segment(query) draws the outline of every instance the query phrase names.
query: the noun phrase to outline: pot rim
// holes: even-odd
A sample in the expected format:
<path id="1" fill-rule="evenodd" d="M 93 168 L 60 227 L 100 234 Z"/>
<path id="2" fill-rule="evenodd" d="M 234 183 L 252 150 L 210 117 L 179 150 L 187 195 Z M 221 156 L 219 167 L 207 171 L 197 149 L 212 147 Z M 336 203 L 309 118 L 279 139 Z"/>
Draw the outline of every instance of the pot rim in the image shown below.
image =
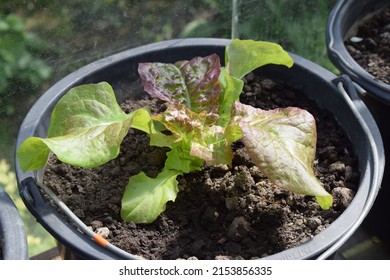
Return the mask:
<path id="1" fill-rule="evenodd" d="M 365 217 L 372 205 L 373 200 L 368 201 L 367 196 L 375 198 L 382 178 L 384 162 L 383 153 L 383 146 L 379 131 L 366 106 L 358 100 L 352 100 L 345 94 L 341 93 L 340 99 L 350 107 L 350 114 L 356 117 L 357 121 L 370 132 L 366 143 L 368 158 L 365 168 L 360 172 L 366 175 L 361 181 L 355 198 L 342 215 L 327 228 L 307 242 L 268 257 L 270 259 L 287 259 L 296 258 L 300 259 L 313 258 L 337 242 L 341 235 L 347 234 L 350 228 L 354 231 L 362 220 L 361 216 Z M 70 74 L 48 89 L 33 106 L 22 123 L 17 139 L 16 148 L 28 137 L 42 132 L 42 128 L 37 128 L 39 122 L 37 114 L 42 118 L 43 108 L 51 107 L 51 110 L 59 98 L 72 87 L 83 82 L 98 72 L 143 54 L 153 54 L 173 48 L 174 50 L 204 47 L 221 49 L 231 42 L 227 39 L 190 38 L 164 41 L 143 46 L 116 54 L 89 64 Z M 62 243 L 66 246 L 88 258 L 117 258 L 112 254 L 107 252 L 90 239 L 65 223 L 54 228 L 49 226 L 63 220 L 54 210 L 48 201 L 42 197 L 36 185 L 35 179 L 39 181 L 39 172 L 31 172 L 23 173 L 19 168 L 17 158 L 15 158 L 15 167 L 19 190 L 23 200 L 27 207 L 42 225 Z M 336 92 L 338 88 L 331 82 L 336 78 L 334 74 L 316 64 L 291 53 L 296 65 L 307 72 L 317 76 Z M 72 234 L 71 238 L 62 236 L 63 231 Z M 38 212 L 34 205 L 38 205 L 42 208 Z M 339 230 L 347 224 L 350 227 Z M 332 241 L 326 241 L 326 236 Z M 330 102 L 326 97 L 325 102 Z M 348 123 L 351 120 L 343 120 Z M 370 125 L 366 123 L 367 119 Z"/>

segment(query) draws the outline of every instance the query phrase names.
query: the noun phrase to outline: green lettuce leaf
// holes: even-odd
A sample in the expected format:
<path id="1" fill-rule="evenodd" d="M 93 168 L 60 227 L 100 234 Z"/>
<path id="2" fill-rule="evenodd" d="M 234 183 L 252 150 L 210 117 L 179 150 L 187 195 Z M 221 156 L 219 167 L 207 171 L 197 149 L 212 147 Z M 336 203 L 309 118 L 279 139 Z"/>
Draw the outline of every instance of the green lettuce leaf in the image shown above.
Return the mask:
<path id="1" fill-rule="evenodd" d="M 142 131 L 150 135 L 151 131 L 152 113 L 151 114 L 150 108 L 142 108 L 135 111 L 137 112 L 133 115 L 133 120 L 131 126 L 131 127 Z"/>
<path id="2" fill-rule="evenodd" d="M 217 121 L 217 124 L 224 127 L 228 125 L 231 119 L 232 109 L 234 102 L 238 101 L 242 91 L 244 84 L 242 80 L 234 77 L 230 75 L 226 70 L 226 68 L 222 68 L 221 73 L 219 79 L 222 89 L 219 98 L 219 102 L 220 106 L 218 111 L 219 117 Z"/>
<path id="3" fill-rule="evenodd" d="M 285 65 L 290 68 L 293 64 L 293 60 L 283 48 L 279 45 L 274 43 L 261 41 L 245 40 L 234 39 L 226 48 L 225 53 L 225 62 L 228 73 L 232 76 L 240 79 L 250 72 L 262 66 L 269 64 Z"/>
<path id="4" fill-rule="evenodd" d="M 111 87 L 107 83 L 103 82 L 104 83 L 84 85 L 74 88 L 64 95 L 53 110 L 50 128 L 49 129 L 49 138 L 44 138 L 32 137 L 25 140 L 19 148 L 17 154 L 21 167 L 23 171 L 33 170 L 42 168 L 45 164 L 49 155 L 50 150 L 63 162 L 69 164 L 86 168 L 91 168 L 101 165 L 118 156 L 119 152 L 120 144 L 130 128 L 133 116 L 137 111 L 127 114 L 122 111 L 116 101 L 114 93 Z"/>
<path id="5" fill-rule="evenodd" d="M 332 205 L 332 196 L 326 192 L 319 180 L 314 176 L 313 165 L 315 157 L 316 141 L 316 129 L 315 120 L 312 115 L 308 112 L 299 108 L 292 107 L 275 109 L 266 111 L 236 102 L 235 105 L 235 115 L 242 130 L 243 137 L 243 141 L 248 153 L 253 161 L 266 176 L 277 185 L 298 194 L 316 196 L 319 203 L 322 208 L 327 209 Z"/>
<path id="6" fill-rule="evenodd" d="M 167 157 L 164 168 L 167 169 L 177 170 L 185 173 L 189 173 L 193 171 L 198 171 L 202 169 L 204 162 L 202 159 L 191 155 L 190 150 L 191 144 L 182 141 L 172 145 L 171 151 L 167 152 Z"/>
<path id="7" fill-rule="evenodd" d="M 41 138 L 35 137 L 29 137 L 21 144 L 17 151 L 17 154 L 19 165 L 23 172 L 31 170 L 36 170 L 44 167 L 48 159 L 50 152 L 50 148 L 44 143 L 43 143 Z"/>
<path id="8" fill-rule="evenodd" d="M 173 135 L 168 135 L 163 132 L 167 130 L 161 123 L 154 120 L 149 108 L 142 108 L 137 110 L 133 117 L 133 121 L 132 122 L 131 127 L 142 131 L 148 134 L 150 139 L 150 146 L 167 147 L 171 147 L 173 143 L 177 141 L 177 138 Z"/>
<path id="9" fill-rule="evenodd" d="M 176 178 L 181 172 L 169 170 L 164 170 L 155 178 L 151 178 L 146 175 L 143 172 L 130 178 L 125 190 L 122 200 L 121 216 L 124 221 L 132 221 L 136 223 L 151 223 L 165 210 L 167 201 L 175 201 L 178 191 L 178 183 Z"/>
<path id="10" fill-rule="evenodd" d="M 52 113 L 50 126 L 48 132 L 48 137 L 54 137 L 72 134 L 76 134 L 80 132 L 84 132 L 86 128 L 96 127 L 106 123 L 126 120 L 128 117 L 121 109 L 116 100 L 112 87 L 107 82 L 103 82 L 96 84 L 90 84 L 78 86 L 68 91 L 59 101 L 56 105 Z"/>

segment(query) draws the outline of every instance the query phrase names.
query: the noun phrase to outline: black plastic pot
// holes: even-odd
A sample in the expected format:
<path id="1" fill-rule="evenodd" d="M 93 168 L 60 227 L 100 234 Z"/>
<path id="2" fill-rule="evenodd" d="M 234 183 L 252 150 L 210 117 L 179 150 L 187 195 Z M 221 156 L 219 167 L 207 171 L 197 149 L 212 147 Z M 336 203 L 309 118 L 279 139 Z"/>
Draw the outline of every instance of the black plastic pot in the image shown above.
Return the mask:
<path id="1" fill-rule="evenodd" d="M 370 74 L 355 61 L 349 53 L 344 43 L 345 40 L 356 34 L 358 25 L 363 21 L 368 19 L 377 12 L 387 7 L 390 7 L 390 1 L 386 0 L 368 0 L 364 1 L 356 0 L 342 0 L 337 2 L 329 17 L 326 30 L 326 39 L 329 58 L 332 62 L 341 72 L 350 76 L 352 80 L 362 87 L 366 94 L 362 98 L 374 117 L 377 123 L 381 133 L 385 148 L 385 157 L 390 156 L 390 127 L 387 123 L 390 118 L 390 85 L 378 80 Z M 381 217 L 387 217 L 390 213 L 387 200 L 390 196 L 390 166 L 386 166 L 381 191 L 371 212 L 366 221 L 375 234 L 379 235 L 383 240 L 390 244 L 390 223 L 384 223 Z"/>
<path id="2" fill-rule="evenodd" d="M 2 187 L 0 187 L 0 240 L 2 247 L 2 251 L 3 253 L 2 258 L 5 260 L 23 260 L 28 259 L 28 251 L 27 240 L 24 225 L 17 208 L 12 200 Z"/>
<path id="3" fill-rule="evenodd" d="M 342 0 L 337 2 L 330 15 L 327 26 L 326 35 L 328 54 L 331 61 L 338 69 L 344 73 L 349 75 L 351 79 L 360 85 L 367 91 L 369 95 L 381 102 L 390 105 L 390 85 L 378 80 L 359 65 L 352 57 L 349 53 L 344 44 L 344 40 L 356 34 L 358 25 L 363 21 L 382 9 L 390 6 L 390 1 L 386 0 Z"/>
<path id="4" fill-rule="evenodd" d="M 292 68 L 269 66 L 262 68 L 260 72 L 265 76 L 284 80 L 290 85 L 303 91 L 320 106 L 332 112 L 353 143 L 354 152 L 358 154 L 360 172 L 362 176 L 357 193 L 351 204 L 338 219 L 322 232 L 310 240 L 294 248 L 276 254 L 268 257 L 274 259 L 300 259 L 325 258 L 339 248 L 357 228 L 369 211 L 376 197 L 382 178 L 384 162 L 382 140 L 374 120 L 364 104 L 358 97 L 350 81 L 338 77 L 318 65 L 292 54 L 295 64 Z M 139 62 L 157 61 L 164 62 L 173 62 L 184 59 L 216 53 L 223 58 L 226 44 L 230 44 L 230 40 L 220 39 L 184 39 L 167 41 L 148 45 L 123 52 L 98 61 L 80 69 L 61 80 L 48 90 L 35 104 L 30 110 L 21 126 L 17 140 L 17 147 L 28 137 L 33 135 L 42 137 L 46 136 L 52 110 L 59 99 L 71 88 L 77 85 L 105 80 L 112 83 L 121 79 L 138 80 L 137 66 Z M 118 256 L 102 248 L 65 221 L 55 210 L 53 206 L 41 195 L 36 182 L 41 180 L 43 171 L 22 173 L 16 158 L 16 172 L 20 193 L 27 207 L 37 219 L 58 241 L 81 257 L 88 259 L 116 259 Z M 350 97 L 343 88 L 350 92 Z"/>

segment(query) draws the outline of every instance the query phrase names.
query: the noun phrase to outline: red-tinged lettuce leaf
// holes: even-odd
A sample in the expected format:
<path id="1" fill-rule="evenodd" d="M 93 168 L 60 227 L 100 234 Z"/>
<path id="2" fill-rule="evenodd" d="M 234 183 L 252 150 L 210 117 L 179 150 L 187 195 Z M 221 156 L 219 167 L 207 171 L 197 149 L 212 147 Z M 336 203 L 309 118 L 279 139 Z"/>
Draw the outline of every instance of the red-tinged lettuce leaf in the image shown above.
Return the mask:
<path id="1" fill-rule="evenodd" d="M 241 137 L 241 131 L 235 126 L 231 126 L 223 127 L 215 125 L 208 125 L 205 111 L 198 114 L 193 112 L 183 105 L 177 104 L 171 104 L 165 112 L 154 117 L 154 119 L 160 122 L 170 131 L 175 135 L 176 135 L 177 141 L 182 141 L 187 147 L 190 156 L 199 158 L 205 161 L 208 165 L 219 164 L 226 164 L 231 165 L 232 157 L 231 144 Z"/>
<path id="2" fill-rule="evenodd" d="M 225 62 L 228 73 L 232 76 L 240 79 L 250 72 L 264 65 L 271 64 L 283 65 L 289 67 L 293 66 L 293 60 L 285 50 L 279 45 L 275 43 L 259 41 L 234 39 L 226 48 L 225 53 Z"/>
<path id="3" fill-rule="evenodd" d="M 183 104 L 195 113 L 199 113 L 203 111 L 215 118 L 218 110 L 218 97 L 221 89 L 218 82 L 218 78 L 220 74 L 220 61 L 218 55 L 214 54 L 203 58 L 196 57 L 189 61 L 180 61 L 174 64 L 158 63 L 140 63 L 138 70 L 144 85 L 145 91 L 155 98 L 172 103 Z"/>
<path id="4" fill-rule="evenodd" d="M 167 201 L 175 201 L 178 191 L 178 183 L 176 178 L 181 172 L 169 170 L 164 170 L 155 178 L 151 178 L 142 172 L 141 173 L 130 178 L 121 201 L 122 208 L 121 209 L 121 216 L 123 220 L 138 223 L 151 223 L 165 210 Z"/>
<path id="5" fill-rule="evenodd" d="M 191 143 L 191 150 L 190 155 L 198 157 L 204 160 L 208 166 L 215 165 L 226 164 L 230 166 L 232 165 L 233 154 L 232 151 L 232 143 L 242 138 L 242 135 L 240 127 L 232 124 L 225 127 L 214 125 L 210 127 L 205 127 L 205 128 L 200 135 L 196 135 Z"/>
<path id="6" fill-rule="evenodd" d="M 242 132 L 244 145 L 253 161 L 266 176 L 277 185 L 299 194 L 315 196 L 319 198 L 317 200 L 322 208 L 327 209 L 332 205 L 332 196 L 328 194 L 314 174 L 313 165 L 315 157 L 316 141 L 316 125 L 313 116 L 308 112 L 299 108 L 292 107 L 277 109 L 266 111 L 236 102 L 234 107 L 235 115 L 239 122 Z"/>
<path id="7" fill-rule="evenodd" d="M 202 128 L 206 123 L 206 113 L 202 112 L 198 114 L 194 112 L 187 107 L 181 104 L 169 104 L 167 109 L 163 112 L 153 117 L 153 119 L 160 122 L 170 131 L 175 134 L 179 137 L 186 138 L 188 134 L 193 133 L 194 130 L 198 130 Z"/>
<path id="8" fill-rule="evenodd" d="M 165 170 L 176 170 L 187 173 L 197 170 L 201 170 L 204 162 L 202 159 L 195 157 L 190 154 L 191 144 L 187 139 L 185 136 L 188 131 L 181 130 L 181 125 L 174 122 L 166 122 L 164 116 L 170 112 L 170 110 L 160 115 L 153 117 L 149 108 L 143 108 L 135 111 L 131 127 L 145 132 L 149 135 L 150 141 L 150 145 L 161 147 L 168 147 L 172 150 L 167 153 L 167 158 L 165 164 Z M 182 105 L 172 105 L 172 107 L 178 106 L 183 109 L 185 114 L 188 112 L 192 115 L 196 114 L 187 109 L 185 110 L 186 107 Z M 166 123 L 170 129 L 176 132 L 171 134 L 166 134 L 167 128 L 163 125 Z"/>
<path id="9" fill-rule="evenodd" d="M 225 128 L 216 125 L 210 127 L 206 127 L 204 131 L 199 135 L 195 135 L 194 140 L 191 144 L 191 150 L 190 155 L 198 157 L 205 161 L 207 165 L 213 165 L 226 164 L 231 166 L 233 157 L 233 154 L 231 148 L 232 142 L 227 141 L 229 138 L 225 136 Z"/>
<path id="10" fill-rule="evenodd" d="M 26 139 L 19 148 L 17 154 L 20 165 L 23 171 L 33 170 L 41 168 L 45 165 L 51 150 L 64 163 L 87 168 L 95 167 L 105 163 L 114 158 L 119 154 L 120 144 L 127 133 L 131 125 L 133 117 L 136 111 L 129 114 L 124 113 L 116 102 L 114 93 L 111 87 L 106 83 L 84 85 L 74 88 L 62 97 L 54 109 L 52 115 L 48 138 L 31 137 Z"/>

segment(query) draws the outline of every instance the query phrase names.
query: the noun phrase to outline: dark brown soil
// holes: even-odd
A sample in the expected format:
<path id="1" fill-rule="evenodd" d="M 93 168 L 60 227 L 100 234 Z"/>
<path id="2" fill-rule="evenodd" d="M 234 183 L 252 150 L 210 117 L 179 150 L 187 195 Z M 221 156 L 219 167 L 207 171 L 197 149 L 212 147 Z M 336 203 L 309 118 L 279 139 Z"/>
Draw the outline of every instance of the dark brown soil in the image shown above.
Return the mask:
<path id="1" fill-rule="evenodd" d="M 346 42 L 345 42 L 347 49 L 353 58 L 368 72 L 378 79 L 390 85 L 390 8 L 386 8 L 365 20 L 359 25 L 357 33 L 352 38 L 348 38 Z"/>
<path id="2" fill-rule="evenodd" d="M 261 81 L 250 73 L 241 102 L 265 109 L 290 106 L 297 106 L 309 110 L 317 119 L 318 139 L 315 166 L 316 175 L 335 199 L 333 207 L 327 211 L 321 210 L 314 198 L 294 194 L 272 185 L 249 159 L 242 144 L 238 142 L 234 144 L 234 154 L 233 167 L 221 166 L 208 167 L 201 171 L 179 177 L 180 191 L 175 202 L 168 202 L 166 211 L 152 224 L 140 225 L 122 221 L 120 217 L 120 200 L 129 177 L 143 171 L 154 177 L 163 166 L 166 150 L 148 146 L 148 137 L 140 131 L 131 130 L 122 144 L 120 157 L 101 167 L 87 170 L 64 165 L 52 156 L 47 167 L 44 183 L 55 191 L 68 206 L 89 226 L 106 237 L 113 244 L 129 252 L 147 259 L 250 259 L 270 255 L 295 246 L 308 240 L 323 230 L 337 218 L 350 203 L 356 190 L 359 177 L 356 159 L 352 153 L 349 141 L 330 114 L 314 106 L 299 92 L 289 89 L 281 83 L 268 80 Z M 126 101 L 121 107 L 127 112 L 149 104 L 156 110 L 164 105 L 146 98 L 138 101 Z"/>

